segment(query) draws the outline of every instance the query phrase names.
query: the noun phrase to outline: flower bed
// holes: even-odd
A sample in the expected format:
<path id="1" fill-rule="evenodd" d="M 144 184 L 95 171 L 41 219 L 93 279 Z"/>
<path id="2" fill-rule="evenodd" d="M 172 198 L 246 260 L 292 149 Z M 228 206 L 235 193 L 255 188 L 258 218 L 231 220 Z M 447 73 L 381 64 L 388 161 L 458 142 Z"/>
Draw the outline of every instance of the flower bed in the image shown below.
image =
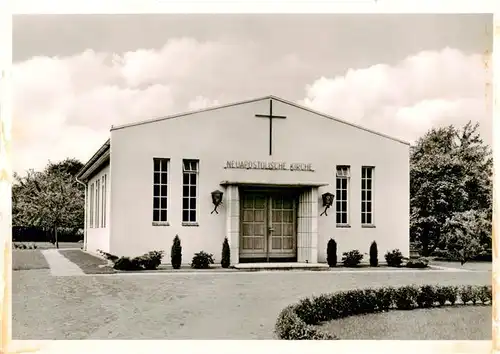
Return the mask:
<path id="1" fill-rule="evenodd" d="M 392 309 L 401 310 L 409 310 L 417 308 L 429 308 L 435 306 L 453 305 L 457 303 L 470 304 L 491 304 L 492 298 L 492 286 L 435 286 L 425 285 L 423 286 L 405 286 L 397 288 L 387 287 L 376 289 L 352 290 L 302 299 L 298 303 L 288 306 L 279 313 L 275 326 L 275 332 L 278 339 L 293 340 L 312 340 L 339 339 L 335 335 L 324 331 L 315 325 L 327 321 L 363 314 L 387 311 Z"/>

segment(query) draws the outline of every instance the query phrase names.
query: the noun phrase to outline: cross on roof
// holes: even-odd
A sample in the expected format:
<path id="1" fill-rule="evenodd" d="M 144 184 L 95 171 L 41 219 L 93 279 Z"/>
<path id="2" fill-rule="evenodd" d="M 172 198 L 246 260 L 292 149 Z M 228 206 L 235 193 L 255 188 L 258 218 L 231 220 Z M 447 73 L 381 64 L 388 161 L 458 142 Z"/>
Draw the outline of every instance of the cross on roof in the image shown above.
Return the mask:
<path id="1" fill-rule="evenodd" d="M 268 118 L 269 120 L 269 154 L 271 157 L 272 153 L 272 124 L 273 118 L 281 119 L 285 119 L 286 117 L 287 116 L 283 116 L 273 115 L 273 103 L 272 99 L 268 102 L 270 103 L 269 110 L 269 114 L 266 115 L 262 114 L 257 114 L 254 116 L 262 118 Z"/>

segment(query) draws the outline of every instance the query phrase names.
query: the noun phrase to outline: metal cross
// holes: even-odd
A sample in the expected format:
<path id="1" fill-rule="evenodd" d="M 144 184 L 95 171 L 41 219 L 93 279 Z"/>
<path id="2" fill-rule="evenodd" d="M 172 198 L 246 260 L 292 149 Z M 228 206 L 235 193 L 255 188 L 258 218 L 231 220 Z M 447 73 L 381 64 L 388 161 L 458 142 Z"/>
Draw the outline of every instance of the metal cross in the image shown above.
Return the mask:
<path id="1" fill-rule="evenodd" d="M 258 114 L 254 115 L 257 117 L 264 118 L 268 118 L 269 120 L 269 155 L 272 155 L 272 124 L 273 118 L 284 119 L 287 117 L 285 116 L 281 116 L 273 115 L 273 102 L 271 99 L 270 102 L 269 115 Z"/>

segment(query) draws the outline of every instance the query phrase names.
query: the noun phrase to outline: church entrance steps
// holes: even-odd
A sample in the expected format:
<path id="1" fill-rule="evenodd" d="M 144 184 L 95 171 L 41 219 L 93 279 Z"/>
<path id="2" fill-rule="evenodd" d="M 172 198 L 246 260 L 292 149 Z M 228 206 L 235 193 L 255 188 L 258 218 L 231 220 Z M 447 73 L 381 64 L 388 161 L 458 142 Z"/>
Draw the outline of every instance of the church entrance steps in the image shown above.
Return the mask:
<path id="1" fill-rule="evenodd" d="M 252 271 L 265 270 L 301 270 L 330 270 L 328 264 L 320 263 L 307 263 L 289 262 L 269 263 L 263 262 L 265 263 L 242 263 L 234 265 L 233 268 L 240 270 Z"/>

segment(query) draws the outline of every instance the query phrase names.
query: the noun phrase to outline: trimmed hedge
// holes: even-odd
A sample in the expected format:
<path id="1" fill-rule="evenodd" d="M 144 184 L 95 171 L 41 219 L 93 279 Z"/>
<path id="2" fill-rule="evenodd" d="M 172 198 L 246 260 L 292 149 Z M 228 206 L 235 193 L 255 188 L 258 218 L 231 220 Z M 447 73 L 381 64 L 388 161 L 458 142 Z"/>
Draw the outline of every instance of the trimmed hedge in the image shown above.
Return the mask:
<path id="1" fill-rule="evenodd" d="M 314 340 L 339 339 L 336 335 L 324 331 L 317 325 L 323 322 L 355 315 L 387 311 L 392 309 L 401 310 L 410 310 L 416 308 L 426 308 L 461 302 L 465 305 L 470 303 L 492 304 L 492 286 L 437 286 L 427 285 L 419 286 L 411 285 L 397 288 L 389 287 L 374 289 L 364 289 L 344 291 L 301 299 L 298 303 L 290 305 L 283 309 L 278 316 L 274 331 L 278 339 L 291 340 Z"/>

